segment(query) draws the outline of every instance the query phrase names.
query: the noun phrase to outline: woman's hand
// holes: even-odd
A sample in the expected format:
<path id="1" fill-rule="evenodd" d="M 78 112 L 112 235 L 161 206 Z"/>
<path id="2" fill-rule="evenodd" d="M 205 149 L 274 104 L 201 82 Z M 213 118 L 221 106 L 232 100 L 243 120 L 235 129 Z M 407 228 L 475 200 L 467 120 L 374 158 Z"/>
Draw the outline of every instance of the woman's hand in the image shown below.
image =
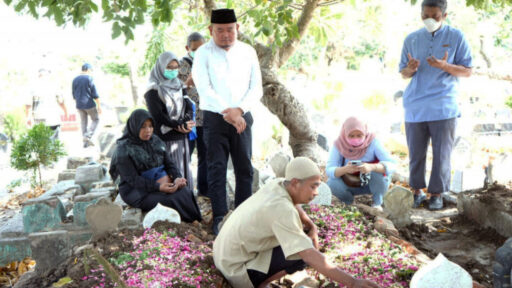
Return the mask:
<path id="1" fill-rule="evenodd" d="M 355 165 L 350 162 L 348 164 L 343 167 L 342 168 L 346 171 L 342 174 L 353 174 L 360 171 L 359 169 L 360 165 Z"/>
<path id="2" fill-rule="evenodd" d="M 369 173 L 375 170 L 375 166 L 374 164 L 364 163 L 360 164 L 362 165 L 357 166 L 357 168 L 360 173 L 365 173 L 363 174 Z"/>
<path id="3" fill-rule="evenodd" d="M 178 189 L 186 186 L 187 184 L 187 180 L 184 178 L 176 178 L 174 182 L 174 186 L 175 184 L 178 188 Z"/>
<path id="4" fill-rule="evenodd" d="M 161 183 L 159 189 L 161 192 L 168 193 L 173 193 L 177 191 L 179 187 L 173 183 Z"/>

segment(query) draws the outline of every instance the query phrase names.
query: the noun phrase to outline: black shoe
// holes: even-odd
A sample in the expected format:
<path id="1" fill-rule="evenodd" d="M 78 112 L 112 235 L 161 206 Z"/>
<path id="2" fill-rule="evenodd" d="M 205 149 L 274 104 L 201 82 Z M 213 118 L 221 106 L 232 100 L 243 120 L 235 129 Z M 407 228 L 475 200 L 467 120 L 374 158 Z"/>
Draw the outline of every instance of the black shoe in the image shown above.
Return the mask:
<path id="1" fill-rule="evenodd" d="M 214 218 L 212 228 L 214 234 L 217 235 L 219 234 L 220 228 L 219 230 L 219 225 L 222 221 L 224 217 L 222 216 L 218 216 Z"/>
<path id="2" fill-rule="evenodd" d="M 429 210 L 439 210 L 443 208 L 443 200 L 440 194 L 435 194 L 431 195 L 429 203 Z"/>
<path id="3" fill-rule="evenodd" d="M 421 194 L 414 194 L 414 197 L 413 208 L 418 208 L 421 204 L 426 198 L 426 195 L 422 192 L 419 193 Z"/>

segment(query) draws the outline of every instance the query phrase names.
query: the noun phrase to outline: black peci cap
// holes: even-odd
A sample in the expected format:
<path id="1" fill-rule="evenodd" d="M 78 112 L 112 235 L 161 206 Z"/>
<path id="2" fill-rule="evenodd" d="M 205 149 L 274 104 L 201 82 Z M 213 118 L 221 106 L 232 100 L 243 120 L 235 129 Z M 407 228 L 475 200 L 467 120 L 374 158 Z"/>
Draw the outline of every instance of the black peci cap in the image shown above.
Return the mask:
<path id="1" fill-rule="evenodd" d="M 216 9 L 218 10 L 213 10 L 211 16 L 211 23 L 214 24 L 222 24 L 233 23 L 237 22 L 237 19 L 235 13 L 233 9 Z"/>

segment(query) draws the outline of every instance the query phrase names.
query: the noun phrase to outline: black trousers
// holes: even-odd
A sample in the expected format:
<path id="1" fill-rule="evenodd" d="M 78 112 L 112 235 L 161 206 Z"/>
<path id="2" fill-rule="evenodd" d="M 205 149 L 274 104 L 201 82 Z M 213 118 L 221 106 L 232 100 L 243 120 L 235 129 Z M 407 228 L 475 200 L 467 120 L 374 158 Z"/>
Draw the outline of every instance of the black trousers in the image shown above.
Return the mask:
<path id="1" fill-rule="evenodd" d="M 226 187 L 226 181 L 227 163 L 230 154 L 232 159 L 236 179 L 235 198 L 235 205 L 236 207 L 252 195 L 252 186 L 253 172 L 251 160 L 252 154 L 252 142 L 251 127 L 254 120 L 249 112 L 244 114 L 244 118 L 247 124 L 246 128 L 243 133 L 238 134 L 235 128 L 224 120 L 222 115 L 208 111 L 203 111 L 203 121 L 204 137 L 207 148 L 208 182 L 208 196 L 210 197 L 212 205 L 213 217 L 226 216 L 228 209 Z"/>
<path id="2" fill-rule="evenodd" d="M 192 191 L 186 187 L 184 187 L 173 193 L 155 192 L 148 193 L 137 189 L 133 189 L 126 185 L 121 185 L 119 188 L 119 192 L 123 201 L 132 207 L 139 208 L 143 211 L 148 211 L 154 208 L 159 203 L 175 210 L 180 214 L 182 221 L 186 222 L 201 221 L 202 219 L 200 211 Z"/>
<path id="3" fill-rule="evenodd" d="M 272 254 L 271 261 L 268 273 L 263 273 L 259 271 L 248 269 L 247 270 L 248 275 L 254 287 L 257 287 L 269 278 L 280 271 L 285 270 L 287 274 L 292 274 L 298 271 L 302 270 L 306 268 L 306 263 L 302 260 L 286 260 L 282 247 L 278 246 L 273 249 Z"/>
<path id="4" fill-rule="evenodd" d="M 205 144 L 204 137 L 203 126 L 199 127 L 196 127 L 196 131 L 197 137 L 195 140 L 189 140 L 189 145 L 190 155 L 191 157 L 195 147 L 197 147 L 198 166 L 197 171 L 197 176 L 196 183 L 199 195 L 208 196 L 208 177 L 207 154 L 207 148 Z"/>

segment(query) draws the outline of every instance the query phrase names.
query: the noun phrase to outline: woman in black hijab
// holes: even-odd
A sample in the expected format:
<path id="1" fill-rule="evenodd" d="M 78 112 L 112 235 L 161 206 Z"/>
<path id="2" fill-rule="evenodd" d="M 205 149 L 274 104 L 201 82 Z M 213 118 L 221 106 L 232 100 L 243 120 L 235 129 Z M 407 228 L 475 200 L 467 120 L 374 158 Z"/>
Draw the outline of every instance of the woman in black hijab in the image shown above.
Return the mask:
<path id="1" fill-rule="evenodd" d="M 158 203 L 176 210 L 184 222 L 201 221 L 201 215 L 192 191 L 187 186 L 187 181 L 183 178 L 175 164 L 171 160 L 165 149 L 165 143 L 153 133 L 153 119 L 147 111 L 142 109 L 137 109 L 131 113 L 123 132 L 123 136 L 117 140 L 117 146 L 112 158 L 109 172 L 114 180 L 120 175 L 119 193 L 124 202 L 133 207 L 148 211 L 154 208 Z"/>

